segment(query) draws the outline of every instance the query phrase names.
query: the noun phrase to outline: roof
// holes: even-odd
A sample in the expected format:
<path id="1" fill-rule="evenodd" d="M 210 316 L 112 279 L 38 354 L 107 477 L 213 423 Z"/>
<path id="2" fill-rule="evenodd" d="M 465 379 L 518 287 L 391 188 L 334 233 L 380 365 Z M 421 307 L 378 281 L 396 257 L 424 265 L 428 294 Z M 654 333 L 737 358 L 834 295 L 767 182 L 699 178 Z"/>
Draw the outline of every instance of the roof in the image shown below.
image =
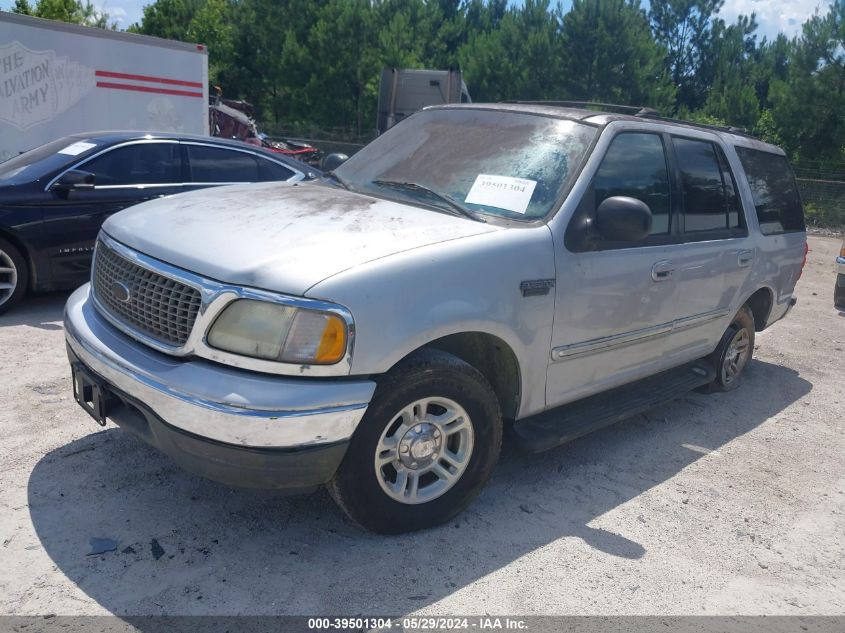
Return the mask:
<path id="1" fill-rule="evenodd" d="M 218 137 L 192 134 L 142 131 L 92 131 L 70 135 L 68 138 L 83 140 L 89 139 L 98 141 L 98 144 L 111 144 L 134 140 L 147 139 L 173 140 L 182 141 L 193 141 L 251 151 L 265 156 L 278 162 L 288 163 L 293 167 L 304 173 L 315 172 L 319 170 L 289 156 L 238 140 Z"/>
<path id="2" fill-rule="evenodd" d="M 201 44 L 177 41 L 146 35 L 114 30 L 67 23 L 59 21 L 12 13 L 5 11 L 0 11 L 0 22 L 12 23 L 30 27 L 47 29 L 103 39 L 108 39 L 197 53 L 208 56 L 207 48 Z"/>
<path id="3" fill-rule="evenodd" d="M 783 150 L 777 146 L 765 143 L 740 128 L 704 124 L 661 116 L 658 112 L 650 108 L 576 102 L 532 101 L 511 101 L 495 103 L 449 104 L 438 106 L 431 106 L 432 109 L 466 108 L 521 112 L 574 120 L 601 127 L 615 121 L 627 121 L 659 124 L 682 129 L 694 129 L 715 133 L 731 144 L 746 146 L 782 154 Z M 608 109 L 595 109 L 584 107 L 589 105 Z M 614 112 L 610 108 L 622 110 L 622 112 Z"/>

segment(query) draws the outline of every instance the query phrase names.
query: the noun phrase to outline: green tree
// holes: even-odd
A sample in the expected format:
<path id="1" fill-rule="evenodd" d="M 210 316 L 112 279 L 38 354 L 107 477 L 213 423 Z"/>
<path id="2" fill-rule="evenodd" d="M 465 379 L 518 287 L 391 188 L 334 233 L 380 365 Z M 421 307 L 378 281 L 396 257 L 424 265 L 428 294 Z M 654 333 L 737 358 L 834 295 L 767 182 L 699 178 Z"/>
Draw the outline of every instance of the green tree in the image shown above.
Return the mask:
<path id="1" fill-rule="evenodd" d="M 549 0 L 527 0 L 522 7 L 512 7 L 500 17 L 498 13 L 499 5 L 491 5 L 487 14 L 480 13 L 472 19 L 483 28 L 469 34 L 467 43 L 460 48 L 458 57 L 475 100 L 536 99 L 561 98 L 564 89 L 561 80 L 561 58 L 563 43 L 558 14 L 549 11 Z"/>
<path id="2" fill-rule="evenodd" d="M 16 0 L 11 12 L 26 15 L 94 27 L 116 29 L 116 23 L 110 23 L 108 13 L 98 11 L 92 2 L 88 0 L 84 3 L 79 0 L 37 0 L 35 7 L 27 0 Z"/>
<path id="3" fill-rule="evenodd" d="M 756 49 L 756 42 L 753 34 L 757 27 L 754 15 L 750 16 L 740 16 L 735 24 L 727 25 L 720 18 L 714 21 L 706 50 L 708 62 L 701 69 L 702 74 L 707 73 L 710 89 L 702 111 L 713 117 L 726 121 L 730 124 L 750 128 L 756 124 L 760 115 L 758 99 L 754 81 L 754 61 Z"/>
<path id="4" fill-rule="evenodd" d="M 14 5 L 11 12 L 24 15 L 33 15 L 34 12 L 32 7 L 28 0 L 15 0 Z"/>
<path id="5" fill-rule="evenodd" d="M 205 44 L 209 54 L 209 80 L 213 83 L 219 83 L 221 75 L 232 65 L 235 31 L 232 21 L 233 4 L 227 0 L 206 0 L 194 13 L 186 29 L 185 38 L 190 41 Z"/>
<path id="6" fill-rule="evenodd" d="M 722 7 L 724 0 L 664 0 L 650 3 L 649 15 L 656 40 L 663 46 L 666 52 L 665 62 L 673 84 L 677 90 L 675 109 L 693 110 L 703 105 L 709 85 L 703 81 L 700 72 L 705 54 L 703 50 L 711 33 L 712 19 Z"/>
<path id="7" fill-rule="evenodd" d="M 190 25 L 195 15 L 205 4 L 206 0 L 157 0 L 151 4 L 144 6 L 141 24 L 132 24 L 128 29 L 132 32 L 181 41 L 187 41 Z"/>
<path id="8" fill-rule="evenodd" d="M 562 29 L 564 52 L 562 77 L 569 96 L 581 99 L 622 104 L 649 105 L 665 111 L 674 103 L 674 92 L 665 63 L 666 51 L 656 43 L 651 33 L 646 15 L 639 6 L 638 0 L 573 0 L 572 9 L 563 16 Z"/>
<path id="9" fill-rule="evenodd" d="M 308 51 L 315 60 L 331 60 L 321 65 L 318 72 L 312 72 L 307 84 L 308 97 L 314 114 L 327 125 L 353 127 L 359 134 L 366 128 L 371 129 L 374 124 L 380 66 L 376 17 L 369 0 L 330 0 L 320 11 L 317 21 L 310 30 L 308 40 Z"/>
<path id="10" fill-rule="evenodd" d="M 845 49 L 845 0 L 835 0 L 824 17 L 817 12 L 803 25 L 802 34 L 793 41 L 786 79 L 773 81 L 770 88 L 770 100 L 772 104 L 772 118 L 787 148 L 795 158 L 803 158 L 845 160 Z"/>

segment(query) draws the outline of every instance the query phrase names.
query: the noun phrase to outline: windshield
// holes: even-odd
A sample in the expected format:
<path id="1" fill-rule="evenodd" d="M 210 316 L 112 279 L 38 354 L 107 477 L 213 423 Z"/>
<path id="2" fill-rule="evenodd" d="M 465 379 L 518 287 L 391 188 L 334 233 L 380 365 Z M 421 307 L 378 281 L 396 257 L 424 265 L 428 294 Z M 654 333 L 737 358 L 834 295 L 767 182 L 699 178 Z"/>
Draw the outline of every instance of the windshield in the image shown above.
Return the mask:
<path id="1" fill-rule="evenodd" d="M 31 181 L 62 167 L 72 159 L 96 146 L 92 141 L 85 141 L 77 137 L 65 137 L 28 151 L 0 163 L 0 184 L 19 184 Z"/>
<path id="2" fill-rule="evenodd" d="M 335 171 L 352 190 L 442 206 L 427 189 L 474 212 L 511 219 L 539 219 L 550 213 L 569 182 L 596 133 L 595 128 L 572 121 L 528 114 L 467 108 L 463 109 L 438 109 L 419 112 L 374 140 Z"/>

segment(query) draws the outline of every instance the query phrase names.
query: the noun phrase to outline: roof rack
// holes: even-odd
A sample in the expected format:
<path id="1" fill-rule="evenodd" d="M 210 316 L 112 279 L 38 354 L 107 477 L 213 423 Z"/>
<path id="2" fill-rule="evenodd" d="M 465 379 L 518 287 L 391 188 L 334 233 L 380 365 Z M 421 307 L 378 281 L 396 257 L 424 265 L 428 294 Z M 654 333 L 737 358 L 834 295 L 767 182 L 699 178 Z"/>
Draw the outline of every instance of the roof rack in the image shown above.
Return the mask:
<path id="1" fill-rule="evenodd" d="M 698 128 L 702 128 L 716 131 L 727 132 L 749 138 L 756 139 L 757 137 L 744 128 L 733 126 L 726 126 L 711 124 L 700 123 L 686 120 L 673 118 L 660 115 L 657 111 L 651 109 L 651 112 L 634 114 L 634 116 L 667 122 L 680 124 Z"/>
<path id="2" fill-rule="evenodd" d="M 658 111 L 646 106 L 631 106 L 605 103 L 593 101 L 548 101 L 540 100 L 536 101 L 514 100 L 507 100 L 502 103 L 507 103 L 529 105 L 544 105 L 557 107 L 587 108 L 590 106 L 597 106 L 603 109 L 603 111 L 617 111 L 625 114 L 632 113 L 636 116 L 647 116 L 651 114 L 660 116 Z"/>
<path id="3" fill-rule="evenodd" d="M 754 139 L 758 138 L 744 128 L 733 126 L 723 126 L 696 122 L 664 116 L 656 109 L 646 106 L 631 106 L 590 101 L 550 101 L 538 100 L 534 101 L 516 100 L 507 100 L 502 103 L 530 105 L 544 105 L 556 107 L 587 108 L 591 106 L 597 106 L 608 112 L 632 115 L 638 117 L 717 131 L 726 132 Z"/>

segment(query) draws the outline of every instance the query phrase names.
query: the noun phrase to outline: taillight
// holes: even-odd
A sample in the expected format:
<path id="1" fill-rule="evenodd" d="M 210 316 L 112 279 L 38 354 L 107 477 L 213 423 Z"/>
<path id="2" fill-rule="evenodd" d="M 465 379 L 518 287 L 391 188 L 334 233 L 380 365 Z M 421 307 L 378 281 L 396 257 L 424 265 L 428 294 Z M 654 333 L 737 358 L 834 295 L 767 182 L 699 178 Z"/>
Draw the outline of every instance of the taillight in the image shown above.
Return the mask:
<path id="1" fill-rule="evenodd" d="M 809 249 L 807 242 L 805 242 L 804 247 L 804 252 L 800 271 L 797 279 L 800 279 L 807 261 Z M 845 246 L 843 246 L 843 251 L 845 251 Z"/>
<path id="2" fill-rule="evenodd" d="M 840 257 L 845 257 L 845 242 L 843 242 L 843 245 L 840 251 Z"/>

